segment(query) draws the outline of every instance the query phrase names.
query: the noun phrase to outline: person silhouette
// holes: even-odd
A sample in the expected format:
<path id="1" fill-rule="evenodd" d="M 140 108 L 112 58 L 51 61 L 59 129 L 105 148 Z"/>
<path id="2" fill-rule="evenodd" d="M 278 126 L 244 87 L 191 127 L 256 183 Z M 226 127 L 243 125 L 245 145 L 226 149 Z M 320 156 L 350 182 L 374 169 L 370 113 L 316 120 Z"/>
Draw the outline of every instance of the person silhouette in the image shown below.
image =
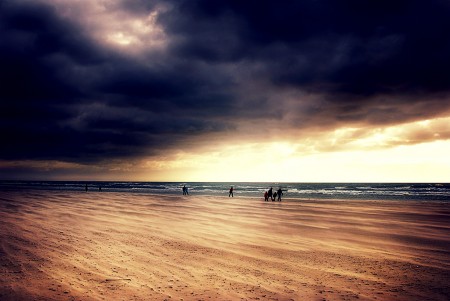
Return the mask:
<path id="1" fill-rule="evenodd" d="M 184 185 L 182 189 L 183 193 L 183 195 L 188 195 L 188 188 Z"/>
<path id="2" fill-rule="evenodd" d="M 269 197 L 272 201 L 273 199 L 273 188 L 271 187 L 268 191 L 268 199 Z"/>
<path id="3" fill-rule="evenodd" d="M 229 197 L 232 196 L 230 197 L 234 197 L 233 192 L 234 188 L 233 190 L 233 186 L 232 185 L 229 191 Z"/>
<path id="4" fill-rule="evenodd" d="M 278 197 L 278 201 L 282 202 L 281 201 L 281 197 L 283 193 L 281 187 L 280 187 L 277 192 Z"/>

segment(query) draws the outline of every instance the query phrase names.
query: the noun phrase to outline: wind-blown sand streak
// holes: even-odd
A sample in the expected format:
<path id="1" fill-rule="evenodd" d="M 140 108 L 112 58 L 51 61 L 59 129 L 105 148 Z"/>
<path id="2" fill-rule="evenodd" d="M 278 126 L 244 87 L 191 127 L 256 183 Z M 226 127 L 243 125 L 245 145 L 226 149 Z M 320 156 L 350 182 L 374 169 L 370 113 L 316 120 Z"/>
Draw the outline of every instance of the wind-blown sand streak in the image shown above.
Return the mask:
<path id="1" fill-rule="evenodd" d="M 446 202 L 360 201 L 306 200 L 301 201 L 265 202 L 261 199 L 196 196 L 160 196 L 133 193 L 28 191 L 23 192 L 3 191 L 0 196 L 0 300 L 447 300 L 450 294 L 450 208 Z"/>

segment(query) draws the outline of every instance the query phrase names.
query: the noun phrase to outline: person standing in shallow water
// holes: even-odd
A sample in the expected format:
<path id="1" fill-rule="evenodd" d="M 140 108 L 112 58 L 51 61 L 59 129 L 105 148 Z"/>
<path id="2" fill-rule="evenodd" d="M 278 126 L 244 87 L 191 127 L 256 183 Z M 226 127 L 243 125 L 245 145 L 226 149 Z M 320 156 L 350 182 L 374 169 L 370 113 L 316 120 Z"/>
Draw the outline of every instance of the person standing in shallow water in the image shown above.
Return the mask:
<path id="1" fill-rule="evenodd" d="M 278 201 L 282 202 L 281 201 L 281 197 L 283 193 L 282 194 L 282 190 L 281 187 L 280 187 L 277 192 L 278 197 Z"/>
<path id="2" fill-rule="evenodd" d="M 182 189 L 183 193 L 183 195 L 189 195 L 188 190 L 188 188 L 184 185 Z"/>
<path id="3" fill-rule="evenodd" d="M 233 186 L 232 185 L 229 191 L 229 197 L 234 197 L 233 192 L 234 188 L 233 190 Z"/>
<path id="4" fill-rule="evenodd" d="M 273 199 L 273 188 L 271 187 L 268 191 L 268 199 L 269 197 L 272 201 Z"/>

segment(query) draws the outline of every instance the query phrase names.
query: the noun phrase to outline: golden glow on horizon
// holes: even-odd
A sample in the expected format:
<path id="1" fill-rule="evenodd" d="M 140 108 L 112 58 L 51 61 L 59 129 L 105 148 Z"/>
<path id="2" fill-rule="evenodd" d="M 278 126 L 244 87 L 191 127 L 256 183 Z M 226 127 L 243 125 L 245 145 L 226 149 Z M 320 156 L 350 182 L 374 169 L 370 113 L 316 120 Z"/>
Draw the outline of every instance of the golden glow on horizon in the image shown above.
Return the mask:
<path id="1" fill-rule="evenodd" d="M 30 168 L 43 171 L 50 171 L 58 169 L 77 169 L 83 166 L 77 163 L 73 163 L 54 160 L 45 161 L 35 160 L 11 161 L 0 161 L 0 168 Z"/>
<path id="2" fill-rule="evenodd" d="M 95 166 L 56 161 L 0 161 L 0 169 L 29 169 L 44 179 L 65 180 L 113 180 L 136 181 L 221 181 L 308 182 L 450 182 L 450 117 L 447 117 L 382 128 L 344 128 L 295 139 L 294 135 L 289 139 L 279 141 L 255 140 L 251 142 L 240 143 L 236 134 L 232 143 L 226 139 L 214 141 L 224 141 L 208 148 L 212 144 L 199 141 L 194 143 L 191 149 L 172 151 L 168 150 L 164 155 L 148 157 L 100 162 Z"/>
<path id="3" fill-rule="evenodd" d="M 293 153 L 294 145 L 288 147 L 289 152 L 275 151 L 273 144 L 245 145 L 230 147 L 220 152 L 214 152 L 206 154 L 180 153 L 171 158 L 167 158 L 163 161 L 147 161 L 147 165 L 153 173 L 162 176 L 164 180 L 181 181 L 217 181 L 312 182 L 447 182 L 450 177 L 450 141 L 437 141 L 418 145 L 400 146 L 387 149 L 370 151 L 356 150 L 310 154 Z"/>
<path id="4" fill-rule="evenodd" d="M 450 178 L 450 117 L 382 128 L 361 129 L 357 128 L 341 128 L 328 133 L 294 141 L 238 143 L 233 145 L 219 146 L 211 150 L 179 152 L 170 156 L 148 159 L 145 164 L 151 174 L 161 176 L 163 180 L 186 181 L 270 181 L 296 182 L 300 181 L 327 182 L 448 182 Z M 446 140 L 435 140 L 440 137 Z"/>

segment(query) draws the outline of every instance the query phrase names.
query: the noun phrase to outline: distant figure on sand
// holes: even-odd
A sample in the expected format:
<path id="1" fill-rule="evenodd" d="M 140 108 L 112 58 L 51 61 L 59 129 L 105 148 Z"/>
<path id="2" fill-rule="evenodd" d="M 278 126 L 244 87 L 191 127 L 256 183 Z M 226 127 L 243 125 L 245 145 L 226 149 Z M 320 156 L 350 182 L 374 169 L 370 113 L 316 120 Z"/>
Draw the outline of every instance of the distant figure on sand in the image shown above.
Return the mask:
<path id="1" fill-rule="evenodd" d="M 281 187 L 280 187 L 277 192 L 278 197 L 278 201 L 282 202 L 281 201 L 281 197 L 283 193 L 282 194 L 282 190 Z"/>
<path id="2" fill-rule="evenodd" d="M 234 197 L 233 192 L 233 187 L 232 185 L 229 191 L 229 197 L 232 196 L 230 197 Z"/>
<path id="3" fill-rule="evenodd" d="M 265 191 L 264 196 L 264 200 L 267 201 L 268 201 L 268 191 Z"/>
<path id="4" fill-rule="evenodd" d="M 272 201 L 276 201 L 275 200 L 277 196 L 277 192 L 274 192 L 273 195 Z"/>
<path id="5" fill-rule="evenodd" d="M 183 195 L 189 195 L 188 190 L 188 188 L 184 185 L 182 189 L 183 193 Z"/>
<path id="6" fill-rule="evenodd" d="M 273 200 L 272 196 L 273 198 L 273 188 L 271 187 L 268 191 L 268 199 L 269 197 L 272 201 Z"/>
<path id="7" fill-rule="evenodd" d="M 88 190 L 88 185 L 86 183 L 85 188 L 86 193 Z"/>

